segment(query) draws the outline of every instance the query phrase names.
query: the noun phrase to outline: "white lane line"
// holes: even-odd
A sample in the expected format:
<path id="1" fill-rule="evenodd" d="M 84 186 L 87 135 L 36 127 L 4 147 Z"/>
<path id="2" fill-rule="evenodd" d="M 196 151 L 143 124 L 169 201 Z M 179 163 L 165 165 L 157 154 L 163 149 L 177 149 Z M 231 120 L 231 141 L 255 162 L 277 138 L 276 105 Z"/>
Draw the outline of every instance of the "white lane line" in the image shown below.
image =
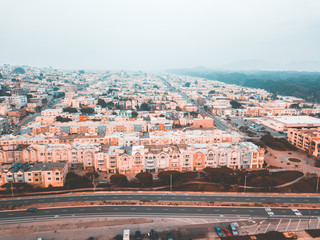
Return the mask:
<path id="1" fill-rule="evenodd" d="M 207 223 L 209 222 L 204 219 L 201 219 L 203 222 Z"/>
<path id="2" fill-rule="evenodd" d="M 279 227 L 282 220 L 283 219 L 280 219 L 278 224 L 275 230 L 276 232 L 278 228 Z"/>
<path id="3" fill-rule="evenodd" d="M 292 219 L 290 219 L 288 223 L 287 227 L 285 231 L 288 231 L 288 229 Z"/>
<path id="4" fill-rule="evenodd" d="M 301 221 L 301 219 L 299 219 L 296 229 L 296 231 L 297 231 Z"/>
<path id="5" fill-rule="evenodd" d="M 190 223 L 195 224 L 195 222 L 194 222 L 188 218 L 185 219 L 188 220 Z"/>
<path id="6" fill-rule="evenodd" d="M 265 234 L 266 233 L 271 224 L 271 222 L 270 222 L 265 230 Z"/>

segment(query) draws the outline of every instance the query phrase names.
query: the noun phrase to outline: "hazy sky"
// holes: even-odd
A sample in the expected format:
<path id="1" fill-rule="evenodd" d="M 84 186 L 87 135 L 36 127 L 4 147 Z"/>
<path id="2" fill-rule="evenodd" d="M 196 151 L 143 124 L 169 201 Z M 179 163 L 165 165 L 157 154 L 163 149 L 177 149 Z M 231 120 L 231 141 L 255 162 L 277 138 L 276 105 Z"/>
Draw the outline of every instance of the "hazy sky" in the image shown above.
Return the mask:
<path id="1" fill-rule="evenodd" d="M 8 63 L 14 65 L 48 66 L 66 68 L 103 69 L 139 69 L 144 70 L 203 66 L 212 67 L 221 67 L 233 62 L 249 59 L 255 59 L 280 64 L 304 61 L 320 61 L 320 0 L 314 0 L 157 0 L 49 0 L 0 0 L 0 64 Z"/>

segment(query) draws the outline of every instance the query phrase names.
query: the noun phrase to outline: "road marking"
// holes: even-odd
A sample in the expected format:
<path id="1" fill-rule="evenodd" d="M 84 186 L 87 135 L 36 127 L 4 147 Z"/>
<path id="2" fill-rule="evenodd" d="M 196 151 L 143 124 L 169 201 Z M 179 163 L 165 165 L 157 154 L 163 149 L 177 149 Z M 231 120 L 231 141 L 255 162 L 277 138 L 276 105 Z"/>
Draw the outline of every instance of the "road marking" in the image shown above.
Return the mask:
<path id="1" fill-rule="evenodd" d="M 289 226 L 291 222 L 291 218 L 288 223 L 287 227 L 285 231 L 288 231 Z"/>
<path id="2" fill-rule="evenodd" d="M 162 210 L 169 211 L 167 210 L 169 209 L 165 208 Z"/>
<path id="3" fill-rule="evenodd" d="M 113 208 L 113 210 L 119 210 L 119 208 Z"/>
<path id="4" fill-rule="evenodd" d="M 265 230 L 265 234 L 266 233 L 271 224 L 271 222 L 270 222 Z"/>
<path id="5" fill-rule="evenodd" d="M 67 212 L 67 210 L 63 209 L 62 212 Z"/>
<path id="6" fill-rule="evenodd" d="M 209 222 L 204 219 L 201 219 L 203 222 L 207 223 Z"/>
<path id="7" fill-rule="evenodd" d="M 136 208 L 129 208 L 132 210 L 136 210 Z"/>
<path id="8" fill-rule="evenodd" d="M 185 209 L 181 208 L 180 211 L 185 211 Z"/>
<path id="9" fill-rule="evenodd" d="M 146 210 L 151 211 L 153 209 L 149 208 L 146 208 Z"/>
<path id="10" fill-rule="evenodd" d="M 194 222 L 188 218 L 185 219 L 187 220 L 193 224 L 195 224 L 195 222 Z"/>
<path id="11" fill-rule="evenodd" d="M 254 212 L 254 210 L 249 210 L 249 212 Z"/>
<path id="12" fill-rule="evenodd" d="M 317 229 L 319 229 L 320 219 L 318 217 Z"/>
<path id="13" fill-rule="evenodd" d="M 299 225 L 301 221 L 301 219 L 299 219 L 296 229 L 297 232 Z"/>
<path id="14" fill-rule="evenodd" d="M 197 211 L 204 211 L 201 209 L 197 209 Z"/>
<path id="15" fill-rule="evenodd" d="M 79 211 L 84 211 L 84 209 L 79 209 Z"/>
<path id="16" fill-rule="evenodd" d="M 282 220 L 281 218 L 275 230 L 276 232 L 278 228 L 279 227 Z"/>

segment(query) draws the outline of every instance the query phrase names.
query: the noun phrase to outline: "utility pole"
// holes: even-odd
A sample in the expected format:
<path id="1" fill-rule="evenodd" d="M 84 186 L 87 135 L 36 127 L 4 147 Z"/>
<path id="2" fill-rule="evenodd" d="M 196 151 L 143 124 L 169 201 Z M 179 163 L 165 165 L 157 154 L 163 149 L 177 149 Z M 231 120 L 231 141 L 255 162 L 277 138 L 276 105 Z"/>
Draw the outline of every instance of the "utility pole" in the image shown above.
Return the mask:
<path id="1" fill-rule="evenodd" d="M 92 181 L 94 193 L 95 191 L 95 177 L 93 173 L 92 177 L 93 175 L 93 181 Z"/>
<path id="2" fill-rule="evenodd" d="M 317 193 L 318 192 L 319 180 L 320 176 L 318 175 L 317 181 L 316 188 L 315 192 Z"/>
<path id="3" fill-rule="evenodd" d="M 170 176 L 170 190 L 172 193 L 172 173 Z"/>
<path id="4" fill-rule="evenodd" d="M 11 181 L 11 185 L 12 197 L 14 197 L 13 185 L 13 181 Z"/>
<path id="5" fill-rule="evenodd" d="M 244 188 L 244 192 L 246 192 L 246 185 L 247 175 L 245 175 Z"/>

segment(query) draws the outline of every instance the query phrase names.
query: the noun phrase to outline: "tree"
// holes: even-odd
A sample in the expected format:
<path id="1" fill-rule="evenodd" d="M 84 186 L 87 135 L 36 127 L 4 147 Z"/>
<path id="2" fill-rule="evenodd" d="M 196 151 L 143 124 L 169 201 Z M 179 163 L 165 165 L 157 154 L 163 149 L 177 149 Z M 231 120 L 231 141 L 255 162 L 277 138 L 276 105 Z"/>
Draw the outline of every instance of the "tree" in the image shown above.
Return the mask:
<path id="1" fill-rule="evenodd" d="M 79 74 L 84 74 L 86 72 L 83 70 L 79 70 Z"/>
<path id="2" fill-rule="evenodd" d="M 113 109 L 114 107 L 114 103 L 111 101 L 110 100 L 107 104 L 107 108 L 109 109 Z"/>
<path id="3" fill-rule="evenodd" d="M 174 181 L 178 180 L 182 178 L 182 174 L 180 172 L 173 170 L 169 170 L 171 171 L 163 171 L 158 174 L 158 176 L 160 179 L 168 184 L 170 183 L 170 177 L 172 174 L 172 181 Z"/>
<path id="4" fill-rule="evenodd" d="M 77 108 L 67 107 L 65 108 L 63 108 L 63 112 L 76 113 L 78 112 Z"/>
<path id="5" fill-rule="evenodd" d="M 132 114 L 132 118 L 137 118 L 138 114 L 136 111 L 133 111 Z"/>
<path id="6" fill-rule="evenodd" d="M 56 119 L 56 121 L 63 122 L 68 122 L 73 120 L 67 117 L 63 118 L 65 117 L 57 116 Z"/>
<path id="7" fill-rule="evenodd" d="M 184 86 L 186 87 L 190 87 L 191 83 L 189 82 L 187 82 L 187 84 L 186 82 Z"/>
<path id="8" fill-rule="evenodd" d="M 147 172 L 141 172 L 139 173 L 135 176 L 135 177 L 141 181 L 143 186 L 149 186 L 151 185 L 153 181 L 153 177 L 151 173 Z"/>
<path id="9" fill-rule="evenodd" d="M 103 108 L 106 108 L 108 106 L 104 99 L 100 99 L 99 97 L 98 102 L 97 106 L 98 105 L 99 105 Z"/>
<path id="10" fill-rule="evenodd" d="M 232 107 L 232 108 L 237 109 L 242 108 L 242 104 L 234 100 L 231 100 L 230 103 Z"/>
<path id="11" fill-rule="evenodd" d="M 86 114 L 90 114 L 94 113 L 94 109 L 92 108 L 81 108 L 80 112 L 81 110 L 81 113 Z"/>
<path id="12" fill-rule="evenodd" d="M 92 187 L 92 181 L 85 176 L 80 176 L 72 172 L 70 172 L 66 175 L 66 179 L 65 186 L 68 188 L 83 188 Z"/>
<path id="13" fill-rule="evenodd" d="M 13 72 L 13 73 L 18 74 L 25 74 L 25 70 L 21 67 L 18 67 L 14 69 Z"/>
<path id="14" fill-rule="evenodd" d="M 300 105 L 296 103 L 295 104 L 291 104 L 290 107 L 290 108 L 299 109 L 300 109 Z"/>
<path id="15" fill-rule="evenodd" d="M 4 78 L 3 77 L 1 73 L 0 74 L 0 79 Z"/>
<path id="16" fill-rule="evenodd" d="M 118 186 L 124 186 L 126 185 L 128 181 L 126 176 L 122 174 L 113 174 L 110 178 L 111 183 Z"/>
<path id="17" fill-rule="evenodd" d="M 212 90 L 208 93 L 210 94 L 214 94 L 215 92 L 216 91 Z"/>
<path id="18" fill-rule="evenodd" d="M 198 113 L 194 111 L 190 112 L 190 115 L 194 118 L 196 118 L 198 115 Z"/>
<path id="19" fill-rule="evenodd" d="M 149 111 L 150 109 L 148 104 L 146 103 L 142 103 L 140 107 L 140 110 L 143 111 Z"/>

